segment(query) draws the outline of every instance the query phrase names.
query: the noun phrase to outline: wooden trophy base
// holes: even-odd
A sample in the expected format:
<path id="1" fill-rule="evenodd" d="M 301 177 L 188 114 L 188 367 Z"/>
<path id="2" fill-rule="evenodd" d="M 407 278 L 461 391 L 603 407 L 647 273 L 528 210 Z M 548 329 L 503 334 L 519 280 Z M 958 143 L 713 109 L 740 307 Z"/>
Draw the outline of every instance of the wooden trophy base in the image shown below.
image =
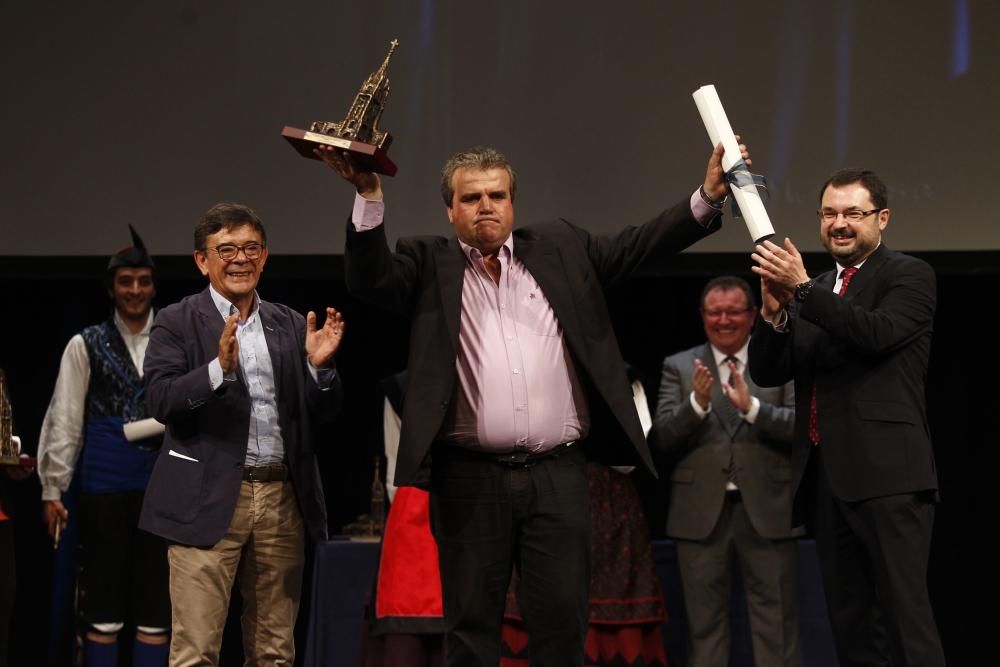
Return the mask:
<path id="1" fill-rule="evenodd" d="M 31 467 L 37 465 L 37 460 L 33 457 L 29 457 L 25 459 L 21 459 L 19 455 L 4 455 L 0 457 L 0 465 Z"/>
<path id="2" fill-rule="evenodd" d="M 382 149 L 374 145 L 292 127 L 284 126 L 281 135 L 304 157 L 312 159 L 321 159 L 312 152 L 317 146 L 325 145 L 343 149 L 351 153 L 352 157 L 362 169 L 389 176 L 394 176 L 397 170 L 397 166 Z"/>

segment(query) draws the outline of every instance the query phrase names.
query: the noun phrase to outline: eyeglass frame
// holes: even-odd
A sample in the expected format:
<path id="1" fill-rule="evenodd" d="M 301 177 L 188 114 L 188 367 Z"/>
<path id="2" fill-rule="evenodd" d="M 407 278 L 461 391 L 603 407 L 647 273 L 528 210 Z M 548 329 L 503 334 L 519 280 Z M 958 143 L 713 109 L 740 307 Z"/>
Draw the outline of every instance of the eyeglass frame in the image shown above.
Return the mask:
<path id="1" fill-rule="evenodd" d="M 714 319 L 721 318 L 724 313 L 731 319 L 734 319 L 754 310 L 754 306 L 748 306 L 740 311 L 722 310 L 707 310 L 702 307 L 701 311 L 705 316 Z"/>
<path id="2" fill-rule="evenodd" d="M 853 222 L 859 222 L 869 216 L 880 212 L 886 208 L 884 206 L 866 211 L 861 211 L 854 209 L 846 211 L 837 211 L 829 214 L 822 209 L 817 209 L 816 212 L 822 221 L 827 222 L 835 222 L 839 216 L 843 216 L 845 220 Z"/>
<path id="3" fill-rule="evenodd" d="M 229 243 L 222 244 L 212 247 L 205 247 L 200 250 L 206 254 L 210 250 L 214 250 L 217 254 L 220 260 L 229 262 L 237 259 L 241 251 L 248 261 L 256 261 L 262 256 L 267 247 L 264 243 L 254 241 L 242 245 L 238 245 Z M 229 258 L 224 257 L 220 248 L 233 248 L 236 252 Z M 252 258 L 248 253 L 246 248 L 258 247 L 259 251 Z"/>

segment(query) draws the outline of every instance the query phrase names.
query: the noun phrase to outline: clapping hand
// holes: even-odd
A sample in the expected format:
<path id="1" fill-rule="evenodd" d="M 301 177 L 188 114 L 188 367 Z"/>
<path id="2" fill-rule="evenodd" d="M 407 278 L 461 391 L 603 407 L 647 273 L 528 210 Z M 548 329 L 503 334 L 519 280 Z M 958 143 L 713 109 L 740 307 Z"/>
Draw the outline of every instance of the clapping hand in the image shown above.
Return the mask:
<path id="1" fill-rule="evenodd" d="M 310 362 L 315 368 L 326 368 L 330 366 L 341 341 L 345 325 L 342 315 L 334 308 L 326 307 L 326 320 L 321 328 L 317 328 L 317 317 L 314 311 L 308 311 L 306 322 L 305 348 Z"/>

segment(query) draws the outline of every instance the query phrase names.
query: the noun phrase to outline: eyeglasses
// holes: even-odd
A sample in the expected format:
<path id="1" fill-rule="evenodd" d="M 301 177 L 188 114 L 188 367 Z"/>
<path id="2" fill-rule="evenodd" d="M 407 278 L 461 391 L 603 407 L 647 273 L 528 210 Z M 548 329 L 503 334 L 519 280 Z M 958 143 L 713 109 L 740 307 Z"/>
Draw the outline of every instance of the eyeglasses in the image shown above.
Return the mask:
<path id="1" fill-rule="evenodd" d="M 865 211 L 856 209 L 852 209 L 842 212 L 824 208 L 817 210 L 817 213 L 824 222 L 834 222 L 841 214 L 847 222 L 859 222 L 866 217 L 879 212 L 884 209 L 878 208 Z"/>
<path id="2" fill-rule="evenodd" d="M 222 261 L 232 261 L 237 258 L 241 249 L 248 260 L 255 260 L 261 258 L 265 245 L 258 243 L 253 242 L 240 246 L 233 244 L 223 244 L 210 248 L 203 249 L 203 251 L 214 250 Z"/>
<path id="3" fill-rule="evenodd" d="M 715 309 L 705 310 L 702 311 L 705 316 L 714 319 L 720 318 L 725 315 L 732 319 L 738 318 L 751 310 L 749 307 L 741 310 L 719 310 Z"/>

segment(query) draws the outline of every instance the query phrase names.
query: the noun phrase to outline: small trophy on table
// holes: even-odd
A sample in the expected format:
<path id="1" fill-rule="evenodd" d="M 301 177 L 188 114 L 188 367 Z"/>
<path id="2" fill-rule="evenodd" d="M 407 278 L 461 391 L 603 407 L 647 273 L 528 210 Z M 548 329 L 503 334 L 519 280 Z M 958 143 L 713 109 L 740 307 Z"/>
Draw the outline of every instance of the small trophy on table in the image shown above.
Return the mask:
<path id="1" fill-rule="evenodd" d="M 308 131 L 288 126 L 283 128 L 282 135 L 304 158 L 319 159 L 313 152 L 318 145 L 327 145 L 346 150 L 361 167 L 372 172 L 393 176 L 397 170 L 397 165 L 385 154 L 392 140 L 391 134 L 378 127 L 389 91 L 389 81 L 386 71 L 391 57 L 399 42 L 393 38 L 388 52 L 381 66 L 364 81 L 351 106 L 345 119 L 340 122 L 317 121 L 312 123 Z"/>
<path id="2" fill-rule="evenodd" d="M 384 533 L 386 513 L 385 486 L 381 478 L 380 459 L 377 455 L 374 460 L 374 475 L 371 489 L 369 513 L 359 515 L 355 521 L 345 525 L 341 532 L 353 541 L 379 541 Z"/>
<path id="3" fill-rule="evenodd" d="M 12 409 L 8 394 L 4 371 L 0 368 L 0 465 L 21 465 L 19 445 L 13 436 L 13 426 Z"/>

